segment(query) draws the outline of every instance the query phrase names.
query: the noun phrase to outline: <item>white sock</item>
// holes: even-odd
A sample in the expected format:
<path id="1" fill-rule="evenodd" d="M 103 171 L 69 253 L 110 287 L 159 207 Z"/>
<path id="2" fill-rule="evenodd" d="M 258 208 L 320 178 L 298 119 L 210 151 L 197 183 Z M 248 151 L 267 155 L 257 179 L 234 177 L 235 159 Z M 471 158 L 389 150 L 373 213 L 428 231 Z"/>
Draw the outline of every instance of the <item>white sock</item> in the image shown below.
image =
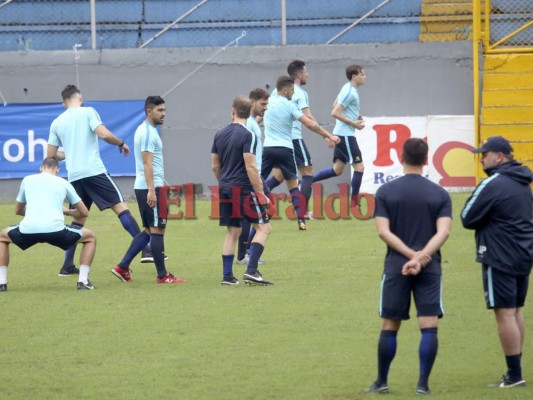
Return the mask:
<path id="1" fill-rule="evenodd" d="M 0 284 L 7 284 L 7 266 L 0 266 Z"/>
<path id="2" fill-rule="evenodd" d="M 78 281 L 83 283 L 86 284 L 88 283 L 88 276 L 90 268 L 89 266 L 85 265 L 81 265 L 79 269 L 79 277 Z"/>

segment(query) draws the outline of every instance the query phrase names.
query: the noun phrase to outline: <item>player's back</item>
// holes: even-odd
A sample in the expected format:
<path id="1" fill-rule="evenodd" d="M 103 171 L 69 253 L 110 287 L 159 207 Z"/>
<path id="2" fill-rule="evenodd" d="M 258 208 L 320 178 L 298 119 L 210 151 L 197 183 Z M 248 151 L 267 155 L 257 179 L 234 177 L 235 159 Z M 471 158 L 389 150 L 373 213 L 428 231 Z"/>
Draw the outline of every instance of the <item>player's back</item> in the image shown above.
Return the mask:
<path id="1" fill-rule="evenodd" d="M 293 148 L 292 139 L 292 122 L 303 114 L 299 111 L 293 103 L 283 96 L 276 95 L 269 98 L 268 108 L 265 113 L 264 118 L 265 134 L 264 147 L 274 147 L 278 146 L 282 147 Z M 295 118 L 296 115 L 300 115 L 299 116 Z"/>
<path id="2" fill-rule="evenodd" d="M 107 172 L 100 156 L 98 138 L 94 131 L 102 122 L 97 112 L 91 107 L 71 107 L 66 110 L 58 117 L 53 122 L 50 129 L 50 134 L 48 143 L 55 146 L 63 146 L 65 154 L 65 159 L 69 181 L 73 181 Z"/>

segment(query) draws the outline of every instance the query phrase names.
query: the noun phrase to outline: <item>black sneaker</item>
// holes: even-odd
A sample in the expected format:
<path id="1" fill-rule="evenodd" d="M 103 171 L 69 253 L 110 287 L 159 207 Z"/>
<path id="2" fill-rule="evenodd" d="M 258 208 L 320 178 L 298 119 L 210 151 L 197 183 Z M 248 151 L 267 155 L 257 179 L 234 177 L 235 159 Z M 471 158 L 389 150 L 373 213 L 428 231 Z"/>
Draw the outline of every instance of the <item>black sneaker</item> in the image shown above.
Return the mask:
<path id="1" fill-rule="evenodd" d="M 71 265 L 73 266 L 65 267 L 63 266 L 60 270 L 58 276 L 65 276 L 78 275 L 79 273 L 79 269 L 74 266 L 76 265 Z"/>
<path id="2" fill-rule="evenodd" d="M 254 285 L 260 285 L 264 286 L 269 285 L 273 285 L 273 282 L 270 281 L 263 278 L 261 274 L 260 274 L 258 270 L 255 274 L 249 274 L 245 273 L 243 277 L 243 280 L 245 284 Z"/>
<path id="3" fill-rule="evenodd" d="M 232 285 L 234 286 L 239 285 L 239 281 L 233 276 L 224 276 L 221 282 L 221 285 Z"/>
<path id="4" fill-rule="evenodd" d="M 144 251 L 143 249 L 141 257 L 141 263 L 154 263 L 153 254 L 150 252 Z M 168 257 L 165 253 L 164 255 L 164 261 L 168 261 Z"/>
<path id="5" fill-rule="evenodd" d="M 526 386 L 526 382 L 523 378 L 516 380 L 512 380 L 506 375 L 504 375 L 498 382 L 491 384 L 488 385 L 488 387 L 497 388 L 507 388 L 518 387 L 522 387 Z"/>
<path id="6" fill-rule="evenodd" d="M 95 288 L 93 284 L 89 281 L 86 284 L 82 282 L 78 282 L 77 285 L 77 290 L 94 290 Z"/>
<path id="7" fill-rule="evenodd" d="M 383 383 L 379 385 L 375 382 L 370 386 L 365 389 L 366 394 L 367 393 L 378 393 L 382 394 L 389 393 L 389 388 L 387 384 L 385 383 Z"/>
<path id="8" fill-rule="evenodd" d="M 431 390 L 429 388 L 419 387 L 418 387 L 415 392 L 416 395 L 429 395 L 431 394 Z"/>
<path id="9" fill-rule="evenodd" d="M 5 284 L 0 284 L 0 292 L 4 292 L 7 291 L 7 283 Z"/>

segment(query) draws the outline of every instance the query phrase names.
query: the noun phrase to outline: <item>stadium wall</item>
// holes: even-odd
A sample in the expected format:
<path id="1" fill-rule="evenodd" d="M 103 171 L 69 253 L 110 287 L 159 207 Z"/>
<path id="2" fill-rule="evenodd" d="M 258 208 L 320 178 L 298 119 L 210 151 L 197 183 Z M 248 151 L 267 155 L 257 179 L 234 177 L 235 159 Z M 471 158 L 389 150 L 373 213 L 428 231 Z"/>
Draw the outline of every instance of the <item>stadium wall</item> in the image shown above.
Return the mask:
<path id="1" fill-rule="evenodd" d="M 355 63 L 365 66 L 367 81 L 360 91 L 362 114 L 368 117 L 446 115 L 473 115 L 471 43 L 466 41 L 455 42 L 333 45 L 327 46 L 233 47 L 224 50 L 207 62 L 220 48 L 186 48 L 80 51 L 78 75 L 80 87 L 86 100 L 119 100 L 144 99 L 147 95 L 164 94 L 189 75 L 194 73 L 166 96 L 168 112 L 162 134 L 165 146 L 166 179 L 171 184 L 195 183 L 203 185 L 204 194 L 209 194 L 208 186 L 216 184 L 210 168 L 210 151 L 213 134 L 229 122 L 231 101 L 237 94 L 247 94 L 253 87 L 274 88 L 277 77 L 286 73 L 286 65 L 296 57 L 307 62 L 310 75 L 307 87 L 312 111 L 318 121 L 328 129 L 333 129 L 334 121 L 330 114 L 332 102 L 346 79 L 344 70 L 347 65 Z M 41 103 L 60 102 L 60 92 L 65 84 L 77 82 L 74 51 L 36 52 L 5 52 L 0 59 L 0 89 L 8 103 Z M 317 135 L 306 130 L 304 134 L 312 155 L 315 170 L 330 166 L 332 153 Z M 1 180 L 0 201 L 13 201 L 21 180 Z M 126 196 L 133 196 L 133 178 L 116 178 Z M 327 194 L 337 190 L 337 183 L 349 180 L 347 168 L 344 179 L 333 179 L 324 183 L 324 190 Z"/>

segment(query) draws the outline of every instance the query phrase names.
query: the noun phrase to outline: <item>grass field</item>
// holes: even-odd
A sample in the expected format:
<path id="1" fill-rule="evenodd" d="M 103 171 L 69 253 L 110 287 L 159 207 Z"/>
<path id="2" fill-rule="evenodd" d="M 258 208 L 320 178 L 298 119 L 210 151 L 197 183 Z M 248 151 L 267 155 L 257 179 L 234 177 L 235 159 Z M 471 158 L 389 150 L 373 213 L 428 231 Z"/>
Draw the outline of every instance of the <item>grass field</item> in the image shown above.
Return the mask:
<path id="1" fill-rule="evenodd" d="M 8 292 L 0 293 L 0 399 L 333 399 L 365 399 L 381 396 L 362 392 L 376 377 L 376 349 L 380 326 L 378 314 L 379 287 L 385 247 L 376 236 L 373 220 L 311 220 L 308 232 L 297 232 L 296 223 L 285 219 L 273 222 L 273 232 L 264 255 L 267 262 L 260 270 L 276 284 L 272 287 L 221 287 L 221 246 L 225 231 L 208 218 L 209 202 L 196 203 L 197 220 L 170 220 L 166 236 L 167 268 L 177 276 L 188 279 L 187 283 L 171 286 L 155 285 L 155 268 L 150 264 L 132 263 L 134 283 L 123 284 L 108 272 L 120 259 L 130 240 L 113 213 L 93 210 L 87 225 L 98 234 L 97 254 L 90 276 L 97 289 L 92 292 L 76 292 L 76 278 L 56 276 L 64 256 L 61 250 L 40 244 L 24 253 L 12 245 Z M 435 399 L 532 399 L 533 386 L 514 389 L 490 389 L 485 386 L 506 372 L 492 312 L 485 310 L 479 266 L 475 262 L 473 233 L 462 229 L 458 215 L 467 195 L 453 194 L 455 219 L 451 237 L 443 250 L 445 316 L 439 327 L 440 348 L 430 382 Z M 399 335 L 398 350 L 389 378 L 392 399 L 413 398 L 418 375 L 418 354 L 419 332 L 415 318 L 403 324 Z M 529 334 L 523 359 L 525 378 L 533 380 L 533 352 Z M 18 222 L 12 203 L 0 205 L 0 226 Z M 525 308 L 526 325 L 533 323 L 531 300 Z M 235 275 L 241 279 L 245 267 L 235 266 Z"/>

